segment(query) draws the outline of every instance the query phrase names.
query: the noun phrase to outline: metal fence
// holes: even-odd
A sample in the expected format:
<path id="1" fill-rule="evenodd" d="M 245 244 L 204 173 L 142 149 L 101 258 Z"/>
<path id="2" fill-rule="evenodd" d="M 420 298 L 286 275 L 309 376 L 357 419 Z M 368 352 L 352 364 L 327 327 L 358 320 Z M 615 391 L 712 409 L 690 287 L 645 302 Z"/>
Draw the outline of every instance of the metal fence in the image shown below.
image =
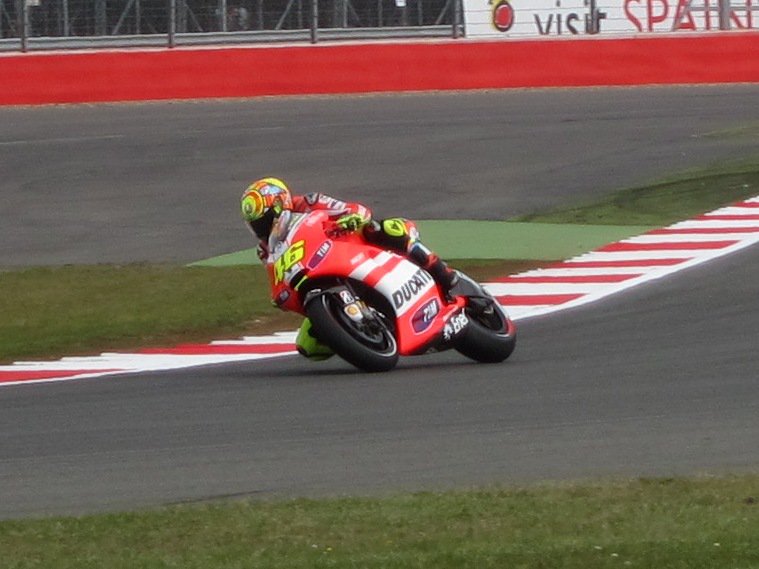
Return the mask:
<path id="1" fill-rule="evenodd" d="M 0 0 L 0 49 L 17 49 L 125 45 L 166 45 L 208 43 L 229 43 L 240 41 L 312 40 L 340 37 L 458 36 L 462 33 L 460 0 Z"/>

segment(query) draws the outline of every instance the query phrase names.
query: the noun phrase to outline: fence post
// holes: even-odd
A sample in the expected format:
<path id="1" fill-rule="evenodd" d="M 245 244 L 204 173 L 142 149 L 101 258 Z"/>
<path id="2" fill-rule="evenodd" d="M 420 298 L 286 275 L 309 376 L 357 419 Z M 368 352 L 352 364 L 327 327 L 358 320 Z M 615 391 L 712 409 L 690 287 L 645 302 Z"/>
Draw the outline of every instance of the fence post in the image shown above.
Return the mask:
<path id="1" fill-rule="evenodd" d="M 452 8 L 452 38 L 457 39 L 461 36 L 460 23 L 462 18 L 461 9 L 461 0 L 452 0 L 453 3 Z"/>
<path id="2" fill-rule="evenodd" d="M 318 8 L 318 0 L 311 0 L 311 12 L 310 35 L 310 40 L 312 44 L 318 43 L 318 23 L 319 19 Z"/>
<path id="3" fill-rule="evenodd" d="M 22 52 L 28 51 L 28 47 L 29 21 L 27 0 L 17 0 L 17 13 L 20 42 L 20 47 Z"/>
<path id="4" fill-rule="evenodd" d="M 176 44 L 176 0 L 168 0 L 168 48 L 174 48 Z"/>
<path id="5" fill-rule="evenodd" d="M 219 0 L 218 11 L 219 9 L 219 27 L 220 31 L 224 32 L 228 32 L 227 15 L 227 0 Z"/>
<path id="6" fill-rule="evenodd" d="M 719 26 L 720 30 L 730 30 L 731 28 L 730 16 L 731 12 L 731 0 L 719 0 Z"/>
<path id="7" fill-rule="evenodd" d="M 70 22 L 69 7 L 68 0 L 63 0 L 62 4 L 63 18 L 63 33 L 64 37 L 68 37 L 70 34 Z"/>

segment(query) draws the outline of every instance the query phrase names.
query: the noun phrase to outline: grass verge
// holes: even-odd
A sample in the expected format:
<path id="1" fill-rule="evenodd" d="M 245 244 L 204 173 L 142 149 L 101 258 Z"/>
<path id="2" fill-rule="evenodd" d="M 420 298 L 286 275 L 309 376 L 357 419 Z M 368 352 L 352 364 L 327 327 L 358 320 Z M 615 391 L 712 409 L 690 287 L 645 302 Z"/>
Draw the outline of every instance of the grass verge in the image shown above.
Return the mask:
<path id="1" fill-rule="evenodd" d="M 276 312 L 269 304 L 265 277 L 261 269 L 243 266 L 217 267 L 178 267 L 142 265 L 45 268 L 0 273 L 0 364 L 18 359 L 84 354 L 105 350 L 157 346 L 292 329 L 298 325 L 299 317 Z M 661 226 L 711 210 L 731 202 L 759 194 L 759 158 L 687 173 L 654 185 L 621 191 L 597 202 L 547 213 L 525 216 L 519 220 L 552 223 Z M 456 260 L 452 263 L 481 280 L 548 264 L 544 261 L 488 261 Z"/>
<path id="2" fill-rule="evenodd" d="M 299 315 L 281 313 L 270 305 L 268 293 L 268 283 L 262 267 L 187 267 L 144 265 L 99 265 L 33 269 L 0 273 L 0 362 L 9 362 L 24 358 L 53 357 L 68 355 L 87 355 L 106 350 L 173 345 L 184 342 L 202 341 L 297 328 L 300 321 Z M 454 263 L 480 280 L 546 264 L 521 261 L 461 261 Z"/>
<path id="3" fill-rule="evenodd" d="M 515 221 L 604 225 L 640 225 L 663 226 L 707 212 L 727 204 L 759 194 L 759 158 L 703 169 L 690 171 L 649 186 L 622 190 L 598 201 L 519 217 Z"/>
<path id="4" fill-rule="evenodd" d="M 172 507 L 150 512 L 0 522 L 0 550 L 4 569 L 168 568 L 199 569 L 234 568 L 449 568 L 686 568 L 759 567 L 759 475 L 724 478 L 681 480 L 642 480 L 581 485 L 545 485 L 516 489 L 498 489 L 397 495 L 383 498 L 356 498 L 262 502 L 238 502 Z"/>

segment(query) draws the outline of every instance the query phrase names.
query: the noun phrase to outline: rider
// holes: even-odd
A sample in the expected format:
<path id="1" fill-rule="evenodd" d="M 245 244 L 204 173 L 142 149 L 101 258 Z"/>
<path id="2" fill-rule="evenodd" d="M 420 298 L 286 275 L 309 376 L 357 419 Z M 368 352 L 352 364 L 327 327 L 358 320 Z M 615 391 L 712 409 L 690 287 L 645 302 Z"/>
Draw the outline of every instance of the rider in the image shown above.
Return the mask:
<path id="1" fill-rule="evenodd" d="M 371 211 L 364 205 L 342 201 L 320 193 L 312 193 L 301 196 L 294 196 L 282 180 L 275 178 L 263 178 L 251 184 L 244 192 L 241 199 L 242 214 L 249 228 L 259 239 L 257 250 L 259 257 L 264 263 L 269 255 L 268 241 L 274 221 L 285 209 L 301 213 L 317 210 L 325 210 L 340 230 L 358 232 L 368 242 L 401 254 L 430 273 L 446 295 L 458 280 L 457 273 L 418 240 L 418 232 L 414 223 L 402 218 L 392 218 L 381 220 L 372 219 Z M 312 336 L 310 319 L 306 318 L 299 331 L 296 341 L 296 346 L 301 354 L 312 359 L 324 359 L 332 355 L 331 351 Z"/>

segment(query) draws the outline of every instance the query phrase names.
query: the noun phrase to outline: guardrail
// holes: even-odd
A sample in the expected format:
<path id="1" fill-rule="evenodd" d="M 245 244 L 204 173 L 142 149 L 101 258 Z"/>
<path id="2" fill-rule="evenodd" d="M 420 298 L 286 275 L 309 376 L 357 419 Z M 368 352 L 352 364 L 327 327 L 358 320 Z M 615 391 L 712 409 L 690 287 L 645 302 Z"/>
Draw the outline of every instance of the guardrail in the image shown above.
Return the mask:
<path id="1" fill-rule="evenodd" d="M 263 0 L 126 0 L 0 0 L 0 51 L 130 47 L 166 47 L 259 42 L 263 43 L 338 40 L 459 37 L 464 35 L 461 0 L 269 0 L 265 10 Z"/>

